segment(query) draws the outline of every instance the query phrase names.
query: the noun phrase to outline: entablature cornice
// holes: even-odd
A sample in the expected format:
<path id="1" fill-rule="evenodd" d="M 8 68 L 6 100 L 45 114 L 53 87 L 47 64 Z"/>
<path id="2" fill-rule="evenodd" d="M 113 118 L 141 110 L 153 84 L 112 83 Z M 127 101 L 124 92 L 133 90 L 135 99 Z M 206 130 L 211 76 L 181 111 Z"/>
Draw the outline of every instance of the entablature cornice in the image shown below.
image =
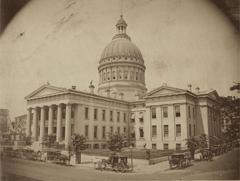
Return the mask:
<path id="1" fill-rule="evenodd" d="M 115 67 L 119 67 L 117 66 L 122 67 L 120 66 L 125 67 L 132 67 L 141 69 L 145 71 L 146 67 L 144 66 L 146 65 L 140 64 L 137 62 L 131 62 L 125 61 L 127 62 L 122 61 L 120 62 L 109 62 L 102 64 L 98 67 L 98 71 L 102 71 L 100 70 L 107 68 L 111 67 L 109 68 Z"/>

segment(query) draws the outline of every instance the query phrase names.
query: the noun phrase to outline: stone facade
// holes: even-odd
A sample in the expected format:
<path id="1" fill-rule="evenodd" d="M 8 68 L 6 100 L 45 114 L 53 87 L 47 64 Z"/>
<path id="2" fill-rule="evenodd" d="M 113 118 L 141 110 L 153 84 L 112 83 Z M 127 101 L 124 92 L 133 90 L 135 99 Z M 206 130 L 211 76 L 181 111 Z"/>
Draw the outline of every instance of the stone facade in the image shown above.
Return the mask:
<path id="1" fill-rule="evenodd" d="M 195 92 L 188 90 L 170 87 L 165 84 L 154 90 L 147 93 L 145 85 L 145 65 L 140 50 L 132 43 L 130 38 L 126 33 L 126 29 L 127 25 L 122 16 L 116 25 L 118 32 L 113 38 L 112 42 L 104 49 L 100 60 L 98 69 L 99 73 L 99 81 L 98 94 L 94 94 L 94 87 L 91 82 L 89 92 L 78 91 L 74 85 L 71 89 L 57 87 L 47 84 L 34 91 L 26 97 L 28 113 L 26 123 L 26 135 L 31 137 L 36 141 L 42 141 L 44 135 L 51 134 L 55 134 L 57 142 L 64 143 L 66 147 L 69 145 L 71 136 L 74 132 L 86 136 L 89 147 L 97 149 L 100 148 L 105 148 L 108 134 L 117 132 L 126 135 L 130 144 L 140 148 L 167 149 L 180 149 L 184 147 L 186 139 L 204 133 L 208 135 L 220 135 L 221 127 L 219 117 L 218 95 L 216 91 L 201 92 L 198 90 Z"/>

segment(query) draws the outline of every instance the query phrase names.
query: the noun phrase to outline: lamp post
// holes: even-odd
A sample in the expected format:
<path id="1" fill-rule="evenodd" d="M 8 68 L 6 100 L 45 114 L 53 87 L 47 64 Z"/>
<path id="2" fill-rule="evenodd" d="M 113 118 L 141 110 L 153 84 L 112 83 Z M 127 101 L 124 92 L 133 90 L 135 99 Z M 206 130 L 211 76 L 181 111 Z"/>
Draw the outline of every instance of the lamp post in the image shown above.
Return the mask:
<path id="1" fill-rule="evenodd" d="M 132 150 L 133 148 L 131 144 L 130 148 L 131 158 L 131 171 L 133 171 L 133 163 Z"/>

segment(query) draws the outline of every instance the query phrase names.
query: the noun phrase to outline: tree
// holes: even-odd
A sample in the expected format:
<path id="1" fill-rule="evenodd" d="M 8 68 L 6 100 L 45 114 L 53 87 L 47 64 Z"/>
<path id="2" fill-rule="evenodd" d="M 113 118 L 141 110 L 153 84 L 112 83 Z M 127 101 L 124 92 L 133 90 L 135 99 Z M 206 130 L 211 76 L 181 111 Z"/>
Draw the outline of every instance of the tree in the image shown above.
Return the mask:
<path id="1" fill-rule="evenodd" d="M 198 141 L 198 145 L 201 150 L 207 148 L 208 146 L 208 139 L 206 134 L 201 134 L 199 137 Z"/>
<path id="2" fill-rule="evenodd" d="M 117 152 L 121 152 L 121 150 L 124 146 L 125 148 L 126 142 L 126 136 L 121 134 L 115 133 L 116 134 L 111 134 L 108 136 L 107 145 L 108 143 L 108 148 L 112 151 Z"/>
<path id="3" fill-rule="evenodd" d="M 85 150 L 87 147 L 86 142 L 86 138 L 82 135 L 78 134 L 74 134 L 71 139 L 72 139 L 72 144 L 73 150 L 76 156 L 76 160 L 75 160 L 77 164 L 80 163 L 81 163 L 81 151 Z"/>
<path id="4" fill-rule="evenodd" d="M 199 141 L 194 137 L 190 137 L 192 138 L 189 138 L 185 141 L 187 141 L 186 144 L 191 154 L 191 158 L 194 160 L 195 151 L 197 150 L 199 146 Z"/>

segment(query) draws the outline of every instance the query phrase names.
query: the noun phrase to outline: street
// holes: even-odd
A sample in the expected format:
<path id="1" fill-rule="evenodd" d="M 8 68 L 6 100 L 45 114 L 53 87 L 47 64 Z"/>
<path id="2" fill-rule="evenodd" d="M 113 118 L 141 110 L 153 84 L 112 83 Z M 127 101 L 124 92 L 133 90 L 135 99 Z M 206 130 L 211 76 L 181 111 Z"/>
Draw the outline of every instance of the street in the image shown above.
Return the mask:
<path id="1" fill-rule="evenodd" d="M 194 179 L 201 180 L 206 180 L 213 179 L 222 180 L 239 179 L 239 165 L 240 161 L 239 154 L 239 149 L 235 149 L 235 150 L 214 158 L 214 161 L 194 161 L 192 166 L 184 169 L 176 169 L 170 170 L 166 162 L 165 162 L 150 166 L 146 166 L 148 171 L 140 173 L 117 173 L 109 171 L 100 171 L 85 167 L 78 168 L 69 166 L 63 166 L 59 165 L 36 162 L 24 160 L 14 160 L 12 159 L 2 163 L 3 173 L 3 181 L 12 181 L 16 180 L 21 181 L 59 181 L 100 180 L 167 180 L 165 179 L 190 180 Z"/>

